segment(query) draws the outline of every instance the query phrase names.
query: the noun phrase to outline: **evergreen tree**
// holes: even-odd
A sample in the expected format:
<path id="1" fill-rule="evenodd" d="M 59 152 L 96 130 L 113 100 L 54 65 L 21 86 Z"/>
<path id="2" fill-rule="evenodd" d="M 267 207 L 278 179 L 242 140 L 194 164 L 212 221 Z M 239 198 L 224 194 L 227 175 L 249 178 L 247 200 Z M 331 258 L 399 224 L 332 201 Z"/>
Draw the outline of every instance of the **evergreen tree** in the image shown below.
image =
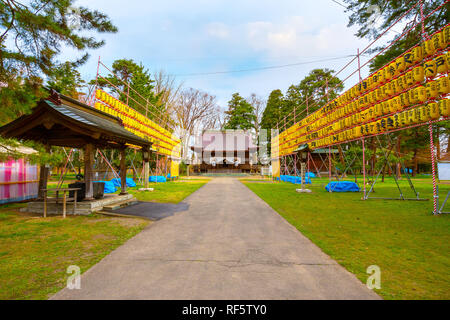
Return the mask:
<path id="1" fill-rule="evenodd" d="M 414 7 L 401 21 L 411 21 L 410 23 L 404 24 L 402 32 L 396 35 L 393 40 L 395 43 L 383 53 L 376 57 L 371 64 L 371 69 L 376 70 L 421 41 L 420 4 L 416 5 L 417 1 L 403 0 L 390 1 L 378 0 L 344 0 L 348 5 L 346 12 L 350 12 L 348 27 L 359 25 L 356 35 L 361 38 L 375 39 L 393 23 L 403 15 L 410 9 Z M 448 23 L 450 12 L 450 7 L 447 3 L 442 9 L 432 14 L 433 11 L 446 2 L 446 0 L 434 0 L 432 1 L 423 1 L 423 14 L 430 17 L 424 21 L 425 31 L 431 34 Z M 400 38 L 401 33 L 411 28 L 416 22 L 419 22 L 406 37 Z M 378 51 L 391 44 L 389 43 L 385 46 L 381 46 L 373 50 Z M 399 25 L 395 27 L 398 29 Z"/>
<path id="2" fill-rule="evenodd" d="M 156 122 L 161 122 L 161 113 L 165 110 L 165 106 L 158 103 L 159 96 L 154 94 L 154 82 L 151 78 L 149 70 L 145 68 L 142 64 L 138 64 L 130 59 L 121 59 L 114 61 L 112 68 L 113 74 L 108 75 L 105 79 L 100 78 L 97 80 L 99 88 L 106 88 L 110 89 L 112 93 L 119 97 L 122 102 L 127 103 L 132 108 L 152 119 L 159 120 Z M 95 83 L 95 79 L 89 83 L 91 83 L 91 84 Z M 150 112 L 145 112 L 147 107 Z"/>
<path id="3" fill-rule="evenodd" d="M 270 129 L 277 129 L 277 124 L 281 121 L 282 111 L 284 103 L 284 98 L 281 90 L 277 89 L 273 90 L 269 96 L 265 110 L 264 110 L 261 122 L 261 129 L 265 129 L 268 130 L 268 136 L 270 136 Z"/>
<path id="4" fill-rule="evenodd" d="M 9 0 L 0 2 L 0 24 L 3 29 L 0 34 L 0 81 L 1 87 L 0 102 L 7 115 L 1 121 L 8 121 L 25 113 L 29 112 L 39 98 L 45 95 L 44 91 L 40 90 L 43 77 L 58 77 L 60 63 L 56 59 L 63 46 L 72 48 L 85 54 L 72 63 L 75 67 L 83 64 L 88 58 L 87 50 L 101 47 L 104 42 L 86 34 L 87 30 L 102 33 L 118 32 L 116 28 L 104 13 L 82 7 L 74 8 L 74 0 L 35 0 L 27 1 L 26 5 L 16 0 Z"/>
<path id="5" fill-rule="evenodd" d="M 59 68 L 50 76 L 47 82 L 47 86 L 51 89 L 53 89 L 60 93 L 71 97 L 75 99 L 79 99 L 79 90 L 84 87 L 85 81 L 81 77 L 80 73 L 76 69 L 74 65 L 70 62 L 66 62 L 61 64 Z"/>
<path id="6" fill-rule="evenodd" d="M 2 110 L 0 114 L 0 126 L 30 112 L 38 100 L 48 94 L 42 87 L 44 78 L 48 78 L 48 85 L 69 95 L 74 96 L 82 83 L 76 68 L 88 60 L 87 50 L 101 47 L 105 43 L 86 33 L 90 31 L 105 33 L 118 32 L 116 28 L 104 13 L 82 7 L 74 8 L 74 0 L 29 0 L 25 4 L 16 0 L 0 1 L 0 23 L 1 27 L 0 36 L 0 103 Z M 52 153 L 47 153 L 42 145 L 30 142 L 22 142 L 23 145 L 32 147 L 39 152 L 26 157 L 32 162 L 46 163 L 52 165 L 59 163 L 63 157 L 60 148 L 52 148 Z M 56 60 L 63 47 L 68 47 L 84 53 L 77 61 L 62 63 Z M 0 145 L 7 150 L 5 157 L 24 157 L 13 150 L 17 142 L 11 139 L 0 138 Z"/>
<path id="7" fill-rule="evenodd" d="M 254 128 L 254 124 L 256 120 L 256 115 L 255 117 L 253 106 L 249 103 L 237 93 L 234 93 L 231 100 L 228 103 L 228 111 L 226 111 L 226 120 L 225 129 L 237 129 L 248 130 Z"/>
<path id="8" fill-rule="evenodd" d="M 297 85 L 292 85 L 286 92 L 283 114 L 286 115 L 292 112 L 295 106 L 299 112 L 303 111 L 307 106 L 305 101 L 308 97 L 308 108 L 309 114 L 324 106 L 327 102 L 332 100 L 337 97 L 344 88 L 339 78 L 333 76 L 334 71 L 327 69 L 314 69 Z M 302 118 L 306 116 L 306 112 L 304 112 L 301 117 Z M 299 122 L 300 118 L 295 120 Z M 327 88 L 327 82 L 328 84 L 328 91 Z"/>

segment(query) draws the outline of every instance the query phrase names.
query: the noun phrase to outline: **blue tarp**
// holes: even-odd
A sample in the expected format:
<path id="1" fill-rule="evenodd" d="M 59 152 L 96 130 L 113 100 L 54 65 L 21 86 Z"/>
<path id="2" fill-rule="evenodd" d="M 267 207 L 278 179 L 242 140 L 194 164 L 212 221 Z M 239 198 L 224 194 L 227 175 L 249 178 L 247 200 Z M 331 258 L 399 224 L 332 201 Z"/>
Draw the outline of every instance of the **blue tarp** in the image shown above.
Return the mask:
<path id="1" fill-rule="evenodd" d="M 150 176 L 149 178 L 149 182 L 159 182 L 157 183 L 163 182 L 167 182 L 167 179 L 163 176 Z"/>
<path id="2" fill-rule="evenodd" d="M 307 172 L 306 175 L 307 178 L 316 178 L 316 175 L 315 174 L 311 172 Z"/>
<path id="3" fill-rule="evenodd" d="M 176 179 L 177 177 L 178 176 L 173 176 L 169 173 L 168 172 L 167 178 L 172 179 Z"/>
<path id="4" fill-rule="evenodd" d="M 126 178 L 126 183 L 127 187 L 136 187 L 136 183 L 130 178 Z M 118 188 L 122 187 L 121 186 L 121 179 L 117 178 L 113 179 L 110 181 Z"/>
<path id="5" fill-rule="evenodd" d="M 276 180 L 280 180 L 285 182 L 289 182 L 295 184 L 301 184 L 301 177 L 297 176 L 298 177 L 294 176 L 282 175 Z M 311 179 L 307 177 L 305 177 L 305 184 L 312 184 Z"/>
<path id="6" fill-rule="evenodd" d="M 117 191 L 117 190 L 113 182 L 111 181 L 97 181 L 95 182 L 104 183 L 104 193 L 107 194 L 113 193 Z"/>
<path id="7" fill-rule="evenodd" d="M 329 193 L 331 188 L 331 192 L 359 192 L 360 190 L 358 186 L 355 182 L 345 181 L 337 181 L 333 182 L 330 182 L 325 188 Z"/>
<path id="8" fill-rule="evenodd" d="M 413 170 L 411 169 L 405 168 L 404 167 L 403 172 L 406 173 L 412 174 L 413 172 Z"/>

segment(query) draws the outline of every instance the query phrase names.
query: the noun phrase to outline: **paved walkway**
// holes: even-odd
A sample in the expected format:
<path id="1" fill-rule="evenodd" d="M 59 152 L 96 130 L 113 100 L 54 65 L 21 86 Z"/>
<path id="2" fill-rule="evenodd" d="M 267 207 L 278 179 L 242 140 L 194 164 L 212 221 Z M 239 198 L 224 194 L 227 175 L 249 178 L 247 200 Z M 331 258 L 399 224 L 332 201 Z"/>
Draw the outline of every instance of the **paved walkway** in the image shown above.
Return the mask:
<path id="1" fill-rule="evenodd" d="M 83 275 L 81 281 L 81 290 L 62 290 L 52 299 L 333 299 L 379 299 L 377 295 L 370 291 L 355 277 L 325 254 L 246 187 L 235 178 L 215 178 L 185 200 L 189 205 L 189 209 L 155 223 L 117 249 Z"/>

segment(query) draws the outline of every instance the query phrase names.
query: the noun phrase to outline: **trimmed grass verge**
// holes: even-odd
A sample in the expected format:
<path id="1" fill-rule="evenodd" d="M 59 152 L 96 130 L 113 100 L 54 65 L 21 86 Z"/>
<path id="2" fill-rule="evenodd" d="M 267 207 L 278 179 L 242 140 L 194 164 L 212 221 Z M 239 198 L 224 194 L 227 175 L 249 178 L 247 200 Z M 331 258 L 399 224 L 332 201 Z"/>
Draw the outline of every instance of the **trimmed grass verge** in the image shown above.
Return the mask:
<path id="1" fill-rule="evenodd" d="M 150 183 L 149 186 L 150 188 L 154 188 L 155 190 L 151 192 L 143 191 L 137 191 L 141 186 L 127 190 L 132 194 L 140 201 L 150 201 L 166 203 L 172 203 L 176 204 L 182 201 L 191 194 L 196 191 L 208 182 L 210 180 L 202 179 L 204 180 L 195 179 L 190 180 L 177 181 L 162 183 Z"/>
<path id="2" fill-rule="evenodd" d="M 78 265 L 83 273 L 97 263 L 108 254 L 141 231 L 150 223 L 144 219 L 124 218 L 114 218 L 97 215 L 83 216 L 69 216 L 65 219 L 58 217 L 43 218 L 21 213 L 17 209 L 24 204 L 0 206 L 0 300 L 25 299 L 47 299 L 65 286 L 68 277 L 67 268 L 71 265 Z"/>
<path id="3" fill-rule="evenodd" d="M 306 187 L 313 190 L 313 194 L 296 194 L 295 189 L 301 186 L 288 183 L 253 183 L 249 181 L 242 182 L 282 216 L 329 255 L 365 283 L 368 276 L 365 269 L 372 265 L 378 265 L 381 269 L 381 290 L 375 291 L 386 299 L 450 299 L 450 219 L 450 215 L 432 216 L 432 196 L 431 179 L 425 178 L 413 182 L 422 197 L 429 198 L 427 202 L 386 200 L 375 200 L 361 201 L 361 193 L 328 193 L 323 189 L 328 179 L 313 179 L 313 184 Z M 385 183 L 377 183 L 374 196 L 398 196 L 398 191 L 392 179 L 387 178 Z M 450 189 L 450 184 L 440 184 L 440 195 L 442 200 Z M 406 196 L 412 196 L 412 192 L 407 191 Z M 402 181 L 402 187 L 406 187 L 406 181 Z"/>

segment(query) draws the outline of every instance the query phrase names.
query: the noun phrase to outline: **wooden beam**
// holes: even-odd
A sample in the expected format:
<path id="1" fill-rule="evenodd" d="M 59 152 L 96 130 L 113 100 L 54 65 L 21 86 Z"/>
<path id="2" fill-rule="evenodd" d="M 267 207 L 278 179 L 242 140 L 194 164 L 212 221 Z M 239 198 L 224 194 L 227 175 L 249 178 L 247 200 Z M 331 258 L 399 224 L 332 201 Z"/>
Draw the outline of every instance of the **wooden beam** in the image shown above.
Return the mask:
<path id="1" fill-rule="evenodd" d="M 120 195 L 125 195 L 129 193 L 127 193 L 126 178 L 127 171 L 126 162 L 126 148 L 122 148 L 120 151 L 120 158 L 121 156 L 120 163 L 120 169 L 121 187 L 121 191 Z"/>
<path id="2" fill-rule="evenodd" d="M 84 162 L 85 168 L 84 172 L 85 184 L 86 195 L 85 196 L 85 200 L 93 200 L 93 186 L 94 174 L 93 170 L 94 162 L 94 149 L 93 145 L 89 143 L 90 144 L 86 144 L 84 151 Z"/>

